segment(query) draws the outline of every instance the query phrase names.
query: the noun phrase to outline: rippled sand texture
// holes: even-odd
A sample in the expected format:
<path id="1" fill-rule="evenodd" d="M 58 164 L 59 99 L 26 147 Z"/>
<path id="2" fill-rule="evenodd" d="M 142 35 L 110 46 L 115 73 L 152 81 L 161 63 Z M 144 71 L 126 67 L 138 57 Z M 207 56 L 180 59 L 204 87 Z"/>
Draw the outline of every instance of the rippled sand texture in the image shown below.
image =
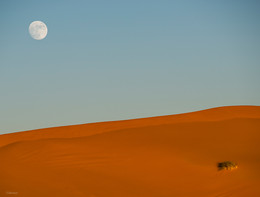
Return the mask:
<path id="1" fill-rule="evenodd" d="M 260 196 L 260 106 L 233 106 L 216 108 L 184 114 L 121 121 L 105 122 L 43 129 L 0 135 L 0 196 L 39 197 L 173 197 L 190 196 L 194 197 L 255 196 Z M 229 160 L 238 163 L 238 169 L 231 171 L 223 170 L 218 172 L 217 163 Z"/>

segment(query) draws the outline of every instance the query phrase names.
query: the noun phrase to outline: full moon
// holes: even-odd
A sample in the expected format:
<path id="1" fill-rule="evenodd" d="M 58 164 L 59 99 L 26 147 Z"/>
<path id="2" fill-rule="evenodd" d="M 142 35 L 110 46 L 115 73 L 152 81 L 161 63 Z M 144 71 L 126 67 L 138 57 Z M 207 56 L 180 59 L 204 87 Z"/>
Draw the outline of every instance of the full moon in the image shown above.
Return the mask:
<path id="1" fill-rule="evenodd" d="M 48 30 L 46 24 L 41 21 L 36 21 L 32 22 L 29 26 L 29 32 L 32 38 L 36 40 L 41 40 L 45 38 L 48 32 Z"/>

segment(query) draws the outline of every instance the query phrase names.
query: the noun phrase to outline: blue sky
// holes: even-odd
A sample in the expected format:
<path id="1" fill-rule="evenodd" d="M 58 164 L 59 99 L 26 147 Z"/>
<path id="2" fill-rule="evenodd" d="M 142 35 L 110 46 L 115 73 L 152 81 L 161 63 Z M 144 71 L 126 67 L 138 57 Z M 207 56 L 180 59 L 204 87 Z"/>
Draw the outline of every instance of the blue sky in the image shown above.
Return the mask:
<path id="1" fill-rule="evenodd" d="M 260 12 L 260 2 L 255 0 L 231 1 L 224 0 L 214 1 L 203 0 L 156 1 L 150 0 L 112 1 L 36 1 L 2 0 L 0 6 L 0 133 L 6 133 L 47 127 L 143 117 L 180 113 L 220 106 L 233 105 L 260 105 Z M 40 41 L 33 40 L 28 33 L 29 24 L 36 20 L 43 21 L 48 27 L 48 34 L 46 38 Z"/>

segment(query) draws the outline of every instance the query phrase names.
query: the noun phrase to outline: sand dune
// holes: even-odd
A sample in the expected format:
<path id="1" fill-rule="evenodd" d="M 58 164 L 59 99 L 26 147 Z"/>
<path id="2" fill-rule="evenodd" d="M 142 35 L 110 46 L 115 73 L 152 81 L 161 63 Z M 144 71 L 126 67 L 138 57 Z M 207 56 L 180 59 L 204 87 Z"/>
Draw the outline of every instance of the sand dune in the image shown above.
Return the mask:
<path id="1" fill-rule="evenodd" d="M 260 113 L 260 106 L 234 106 L 215 108 L 191 113 L 122 121 L 105 122 L 43 129 L 0 135 L 0 196 L 43 197 L 49 196 L 62 197 L 152 197 L 189 196 L 208 197 L 241 196 L 260 196 Z M 239 169 L 232 171 L 218 171 L 216 163 L 227 160 L 238 162 Z"/>

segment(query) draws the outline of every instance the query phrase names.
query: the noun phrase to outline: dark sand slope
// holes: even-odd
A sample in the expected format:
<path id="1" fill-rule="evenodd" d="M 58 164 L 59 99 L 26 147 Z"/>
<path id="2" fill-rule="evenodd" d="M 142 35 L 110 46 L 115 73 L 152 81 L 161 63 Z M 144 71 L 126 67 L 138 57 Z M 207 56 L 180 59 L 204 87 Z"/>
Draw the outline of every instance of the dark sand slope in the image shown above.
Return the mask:
<path id="1" fill-rule="evenodd" d="M 241 106 L 237 107 L 224 107 L 177 115 L 122 121 L 109 122 L 52 128 L 8 134 L 0 136 L 0 196 L 41 197 L 151 197 L 185 196 L 203 197 L 246 196 L 255 197 L 260 196 L 260 107 L 254 106 Z M 238 163 L 239 169 L 230 172 L 224 171 L 217 171 L 216 162 L 230 160 Z"/>

